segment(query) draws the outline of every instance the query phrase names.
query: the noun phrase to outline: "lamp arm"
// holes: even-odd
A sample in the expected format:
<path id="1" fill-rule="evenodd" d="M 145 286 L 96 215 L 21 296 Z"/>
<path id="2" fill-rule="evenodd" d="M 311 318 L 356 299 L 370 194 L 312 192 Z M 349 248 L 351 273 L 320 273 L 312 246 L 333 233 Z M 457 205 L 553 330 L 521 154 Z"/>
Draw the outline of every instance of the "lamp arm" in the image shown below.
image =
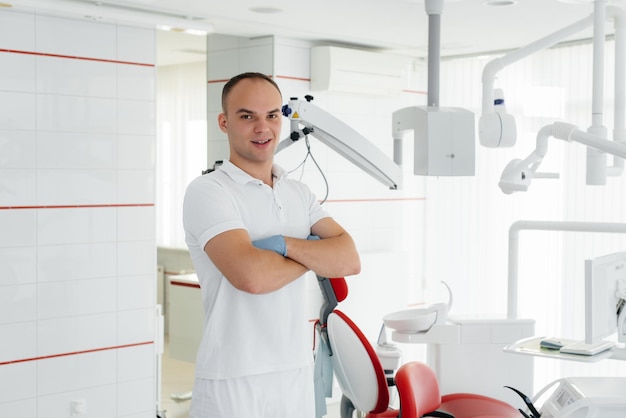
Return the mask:
<path id="1" fill-rule="evenodd" d="M 594 17 L 591 15 L 519 49 L 513 51 L 501 57 L 495 58 L 485 65 L 482 75 L 482 113 L 479 120 L 479 138 L 482 145 L 488 147 L 509 147 L 514 145 L 516 141 L 516 128 L 513 116 L 508 114 L 504 106 L 504 96 L 499 89 L 496 96 L 494 87 L 497 74 L 508 65 L 520 60 L 535 53 L 553 46 L 570 36 L 575 34 L 590 26 L 594 23 Z M 611 16 L 615 14 L 611 8 Z"/>
<path id="2" fill-rule="evenodd" d="M 493 110 L 493 98 L 494 84 L 497 73 L 509 65 L 535 53 L 551 47 L 570 36 L 577 33 L 593 24 L 593 14 L 583 19 L 535 41 L 530 44 L 513 51 L 501 57 L 494 59 L 486 64 L 483 70 L 482 80 L 483 82 L 483 113 L 487 113 Z"/>
<path id="3" fill-rule="evenodd" d="M 289 137 L 280 142 L 276 153 L 292 144 L 300 138 L 307 135 L 312 135 L 364 171 L 391 189 L 398 189 L 401 185 L 402 172 L 400 167 L 389 158 L 372 143 L 352 128 L 331 114 L 317 107 L 311 103 L 312 97 L 307 95 L 305 101 L 292 98 L 282 109 L 283 115 L 290 119 L 291 132 Z"/>

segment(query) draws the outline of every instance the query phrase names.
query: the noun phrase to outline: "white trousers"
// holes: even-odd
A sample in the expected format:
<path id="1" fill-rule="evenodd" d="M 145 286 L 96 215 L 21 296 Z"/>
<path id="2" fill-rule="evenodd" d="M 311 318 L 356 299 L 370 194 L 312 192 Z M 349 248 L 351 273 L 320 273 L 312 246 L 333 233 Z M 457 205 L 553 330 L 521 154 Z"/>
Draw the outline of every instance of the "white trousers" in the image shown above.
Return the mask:
<path id="1" fill-rule="evenodd" d="M 189 418 L 315 418 L 315 411 L 313 367 L 274 373 L 219 380 L 196 379 L 194 384 Z"/>

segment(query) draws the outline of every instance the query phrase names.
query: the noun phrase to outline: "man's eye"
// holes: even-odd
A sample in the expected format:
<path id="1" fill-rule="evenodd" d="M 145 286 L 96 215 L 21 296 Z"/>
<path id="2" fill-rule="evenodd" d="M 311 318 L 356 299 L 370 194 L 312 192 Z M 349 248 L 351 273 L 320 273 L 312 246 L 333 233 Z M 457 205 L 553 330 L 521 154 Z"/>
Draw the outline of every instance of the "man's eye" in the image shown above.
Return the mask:
<path id="1" fill-rule="evenodd" d="M 245 119 L 252 119 L 252 116 L 250 115 L 245 114 L 240 116 L 242 117 L 240 118 Z"/>
<path id="2" fill-rule="evenodd" d="M 271 114 L 267 116 L 269 117 L 267 118 L 271 119 L 275 119 L 279 116 L 275 114 Z"/>

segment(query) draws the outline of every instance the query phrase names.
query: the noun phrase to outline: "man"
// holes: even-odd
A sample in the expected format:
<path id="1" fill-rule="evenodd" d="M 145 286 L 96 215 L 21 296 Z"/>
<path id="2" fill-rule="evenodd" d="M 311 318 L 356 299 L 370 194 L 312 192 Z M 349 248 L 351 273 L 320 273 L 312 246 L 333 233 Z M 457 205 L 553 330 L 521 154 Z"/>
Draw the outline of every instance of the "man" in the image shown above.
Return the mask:
<path id="1" fill-rule="evenodd" d="M 200 281 L 204 308 L 206 315 L 202 340 L 198 352 L 190 418 L 309 418 L 314 416 L 312 349 L 309 343 L 312 329 L 307 325 L 304 274 L 311 270 L 324 277 L 338 277 L 360 273 L 360 260 L 351 236 L 323 210 L 309 189 L 301 183 L 287 178 L 285 171 L 272 162 L 281 135 L 282 115 L 282 98 L 279 88 L 271 78 L 258 73 L 243 73 L 229 80 L 222 92 L 222 112 L 218 117 L 219 128 L 228 135 L 230 159 L 212 173 L 197 178 L 189 185 L 185 196 L 183 213 L 187 244 Z"/>

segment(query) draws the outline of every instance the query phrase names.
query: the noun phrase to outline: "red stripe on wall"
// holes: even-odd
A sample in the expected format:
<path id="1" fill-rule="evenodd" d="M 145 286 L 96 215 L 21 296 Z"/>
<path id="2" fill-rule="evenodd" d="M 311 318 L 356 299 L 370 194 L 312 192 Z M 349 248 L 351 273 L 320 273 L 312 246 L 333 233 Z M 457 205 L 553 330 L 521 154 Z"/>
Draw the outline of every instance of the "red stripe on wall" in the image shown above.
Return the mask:
<path id="1" fill-rule="evenodd" d="M 0 49 L 0 52 L 20 54 L 50 57 L 68 59 L 72 59 L 90 61 L 131 65 L 151 67 L 155 67 L 155 64 L 142 63 L 126 61 L 106 59 L 90 57 L 73 56 L 69 55 L 55 54 L 39 52 L 25 51 L 6 49 Z"/>
<path id="2" fill-rule="evenodd" d="M 0 210 L 37 209 L 57 209 L 80 208 L 105 208 L 128 207 L 153 207 L 156 205 L 153 203 L 140 203 L 138 204 L 96 204 L 74 205 L 51 205 L 29 206 L 0 206 Z"/>
<path id="3" fill-rule="evenodd" d="M 310 78 L 298 77 L 282 75 L 277 75 L 275 78 L 302 81 L 310 82 Z M 206 81 L 210 84 L 217 83 L 225 83 L 229 81 L 229 79 L 217 79 L 213 80 L 210 80 Z M 268 77 L 273 78 L 275 77 L 268 75 Z"/>
<path id="4" fill-rule="evenodd" d="M 191 283 L 178 281 L 174 280 L 170 280 L 170 284 L 174 286 L 188 287 L 193 288 L 200 288 L 200 285 L 197 283 Z"/>
<path id="5" fill-rule="evenodd" d="M 411 93 L 418 94 L 427 95 L 427 93 L 426 91 L 422 91 L 412 90 L 404 89 L 403 92 L 407 93 Z"/>
<path id="6" fill-rule="evenodd" d="M 134 347 L 146 345 L 154 344 L 154 341 L 147 341 L 145 342 L 135 343 L 123 345 L 85 350 L 66 353 L 55 354 L 51 355 L 29 358 L 13 360 L 2 362 L 0 362 L 0 366 L 12 364 L 28 362 L 69 356 L 112 350 Z"/>
<path id="7" fill-rule="evenodd" d="M 0 206 L 0 210 L 49 209 L 87 208 L 105 208 L 128 207 L 154 207 L 155 203 L 144 203 L 142 204 L 98 204 L 76 205 L 52 205 L 30 206 Z M 426 197 L 409 197 L 405 198 L 391 198 L 369 199 L 331 199 L 324 201 L 327 203 L 351 203 L 378 202 L 425 201 Z M 183 273 L 175 273 L 179 275 Z"/>
<path id="8" fill-rule="evenodd" d="M 292 80 L 303 81 L 310 82 L 310 78 L 306 78 L 289 76 L 277 75 L 276 78 Z"/>

